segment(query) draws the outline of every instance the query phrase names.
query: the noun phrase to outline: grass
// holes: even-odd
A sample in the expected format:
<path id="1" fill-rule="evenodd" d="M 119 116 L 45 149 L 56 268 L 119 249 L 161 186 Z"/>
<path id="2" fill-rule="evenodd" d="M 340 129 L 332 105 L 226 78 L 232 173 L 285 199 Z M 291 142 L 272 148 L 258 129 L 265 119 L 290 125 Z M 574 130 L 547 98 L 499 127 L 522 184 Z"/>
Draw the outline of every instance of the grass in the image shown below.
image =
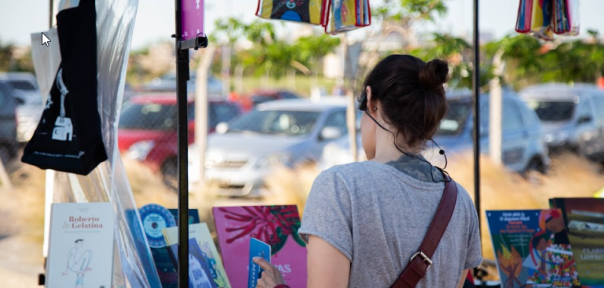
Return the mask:
<path id="1" fill-rule="evenodd" d="M 485 217 L 485 210 L 512 209 L 543 209 L 548 207 L 548 199 L 554 197 L 591 197 L 604 186 L 604 180 L 597 167 L 585 160 L 572 155 L 563 155 L 552 160 L 552 169 L 548 176 L 535 176 L 540 183 L 529 182 L 515 173 L 511 173 L 503 167 L 494 164 L 487 158 L 481 158 L 481 190 L 482 242 L 485 259 L 494 259 L 492 247 Z M 44 194 L 45 172 L 39 169 L 31 166 L 14 163 L 7 168 L 14 186 L 12 190 L 0 189 L 0 216 L 2 220 L 0 224 L 0 244 L 8 238 L 1 239 L 2 234 L 17 238 L 24 247 L 30 247 L 32 258 L 28 260 L 18 260 L 41 266 L 42 261 L 41 248 L 43 239 L 44 211 Z M 270 204 L 296 204 L 302 213 L 313 182 L 320 170 L 314 166 L 305 166 L 294 170 L 278 169 L 270 178 L 267 184 L 272 193 L 261 203 Z M 177 194 L 164 186 L 161 179 L 139 163 L 126 161 L 125 166 L 136 204 L 140 207 L 146 204 L 155 203 L 171 208 L 177 207 L 178 201 Z M 189 196 L 190 207 L 199 209 L 201 220 L 207 222 L 213 232 L 213 221 L 211 217 L 211 208 L 215 205 L 238 205 L 252 202 L 217 198 L 214 187 L 198 187 Z M 470 195 L 474 196 L 473 185 L 472 155 L 463 155 L 451 161 L 448 170 L 452 177 L 465 188 Z M 14 251 L 0 251 L 0 259 L 7 259 Z"/>

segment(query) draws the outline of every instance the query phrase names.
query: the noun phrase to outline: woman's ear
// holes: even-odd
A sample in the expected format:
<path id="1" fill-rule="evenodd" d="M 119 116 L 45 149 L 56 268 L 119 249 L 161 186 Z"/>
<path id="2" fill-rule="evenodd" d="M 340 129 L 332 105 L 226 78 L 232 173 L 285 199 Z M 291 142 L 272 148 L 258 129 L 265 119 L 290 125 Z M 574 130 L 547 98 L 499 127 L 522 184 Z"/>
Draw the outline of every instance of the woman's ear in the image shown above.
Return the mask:
<path id="1" fill-rule="evenodd" d="M 367 106 L 367 110 L 370 111 L 374 111 L 375 108 L 374 108 L 372 96 L 372 91 L 370 86 L 367 86 L 366 88 Z"/>

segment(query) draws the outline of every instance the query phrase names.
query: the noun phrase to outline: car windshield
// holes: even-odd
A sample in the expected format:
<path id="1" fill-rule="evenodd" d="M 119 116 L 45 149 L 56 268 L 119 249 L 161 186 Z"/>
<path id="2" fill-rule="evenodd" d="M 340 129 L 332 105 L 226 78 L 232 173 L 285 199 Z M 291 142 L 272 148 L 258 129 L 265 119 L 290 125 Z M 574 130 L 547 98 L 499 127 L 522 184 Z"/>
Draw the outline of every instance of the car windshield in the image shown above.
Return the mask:
<path id="1" fill-rule="evenodd" d="M 125 129 L 154 130 L 163 131 L 176 129 L 176 105 L 170 105 L 151 103 L 134 103 L 125 107 L 120 117 L 119 127 Z"/>
<path id="2" fill-rule="evenodd" d="M 209 128 L 211 129 L 216 127 L 218 123 L 225 122 L 229 122 L 240 114 L 238 107 L 231 103 L 214 103 L 209 105 L 209 111 L 210 115 L 209 120 Z"/>
<path id="3" fill-rule="evenodd" d="M 448 106 L 448 110 L 437 131 L 436 135 L 442 136 L 451 135 L 455 135 L 460 134 L 462 130 L 471 109 L 471 103 L 463 101 L 449 101 Z"/>
<path id="4" fill-rule="evenodd" d="M 534 110 L 542 122 L 543 121 L 555 122 L 562 121 L 567 121 L 571 119 L 573 115 L 573 112 L 575 107 L 575 103 L 571 101 L 546 101 L 528 100 L 526 102 L 529 107 Z"/>
<path id="5" fill-rule="evenodd" d="M 36 90 L 36 88 L 31 82 L 23 80 L 10 80 L 10 83 L 13 89 L 26 91 L 31 92 L 35 92 Z"/>
<path id="6" fill-rule="evenodd" d="M 296 136 L 305 135 L 311 132 L 316 121 L 321 113 L 309 111 L 296 111 L 266 110 L 260 111 L 256 110 L 249 113 L 235 121 L 232 126 L 228 128 L 229 133 L 247 132 L 263 134 L 278 134 Z"/>

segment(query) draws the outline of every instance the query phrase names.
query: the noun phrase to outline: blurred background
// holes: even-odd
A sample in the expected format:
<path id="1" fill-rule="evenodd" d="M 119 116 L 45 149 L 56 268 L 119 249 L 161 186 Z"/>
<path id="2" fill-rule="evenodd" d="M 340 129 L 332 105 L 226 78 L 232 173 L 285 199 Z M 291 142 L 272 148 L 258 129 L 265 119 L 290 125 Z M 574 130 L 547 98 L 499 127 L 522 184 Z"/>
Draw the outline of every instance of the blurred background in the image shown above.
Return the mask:
<path id="1" fill-rule="evenodd" d="M 384 56 L 394 53 L 412 54 L 425 60 L 439 58 L 447 60 L 450 66 L 448 89 L 449 110 L 434 140 L 447 151 L 449 173 L 473 195 L 472 133 L 473 125 L 471 85 L 472 67 L 472 2 L 468 0 L 385 0 L 372 2 L 373 26 L 339 36 L 328 36 L 320 29 L 302 25 L 261 20 L 254 16 L 256 1 L 230 0 L 225 1 L 206 1 L 206 23 L 211 49 L 192 50 L 189 83 L 189 172 L 191 207 L 199 209 L 203 220 L 212 225 L 210 207 L 218 205 L 295 204 L 302 211 L 313 180 L 322 171 L 335 165 L 365 160 L 358 132 L 360 114 L 350 99 L 360 93 L 364 76 Z M 577 37 L 558 37 L 551 43 L 513 32 L 518 7 L 506 1 L 482 1 L 480 10 L 481 146 L 482 209 L 546 209 L 550 197 L 603 197 L 604 131 L 604 25 L 597 12 L 604 11 L 604 1 L 582 0 L 581 5 L 581 35 Z M 38 90 L 31 57 L 30 33 L 47 29 L 49 16 L 48 1 L 29 1 L 0 2 L 0 154 L 2 161 L 0 168 L 0 287 L 36 287 L 38 273 L 43 271 L 42 250 L 45 172 L 19 162 L 22 147 L 31 137 L 43 110 L 43 97 Z M 172 209 L 177 206 L 176 185 L 177 161 L 175 54 L 170 36 L 174 28 L 173 1 L 140 1 L 128 65 L 118 137 L 118 145 L 125 163 L 137 206 L 155 202 Z M 491 125 L 491 91 L 501 91 L 501 125 Z M 427 145 L 424 155 L 441 168 L 445 163 L 433 145 Z M 207 95 L 207 119 L 195 113 L 200 90 Z M 483 224 L 483 248 L 487 259 L 494 259 L 487 225 Z M 494 152 L 490 140 L 493 132 L 501 136 L 501 146 Z M 207 126 L 208 135 L 195 135 L 199 123 Z"/>

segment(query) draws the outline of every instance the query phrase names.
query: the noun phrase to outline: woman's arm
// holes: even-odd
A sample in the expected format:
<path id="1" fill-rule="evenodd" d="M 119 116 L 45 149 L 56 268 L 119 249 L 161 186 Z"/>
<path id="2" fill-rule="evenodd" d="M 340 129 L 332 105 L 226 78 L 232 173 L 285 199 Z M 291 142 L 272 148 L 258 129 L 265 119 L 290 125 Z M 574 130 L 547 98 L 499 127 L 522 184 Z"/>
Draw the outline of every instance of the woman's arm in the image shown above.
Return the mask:
<path id="1" fill-rule="evenodd" d="M 464 285 L 466 278 L 468 277 L 469 269 L 465 269 L 467 270 L 463 270 L 462 273 L 461 279 L 457 287 L 460 288 L 462 288 Z"/>
<path id="2" fill-rule="evenodd" d="M 310 235 L 307 247 L 308 254 L 307 258 L 308 272 L 308 280 L 307 287 L 318 288 L 344 288 L 348 287 L 350 272 L 350 267 L 351 263 L 346 256 L 337 249 L 319 237 Z"/>

